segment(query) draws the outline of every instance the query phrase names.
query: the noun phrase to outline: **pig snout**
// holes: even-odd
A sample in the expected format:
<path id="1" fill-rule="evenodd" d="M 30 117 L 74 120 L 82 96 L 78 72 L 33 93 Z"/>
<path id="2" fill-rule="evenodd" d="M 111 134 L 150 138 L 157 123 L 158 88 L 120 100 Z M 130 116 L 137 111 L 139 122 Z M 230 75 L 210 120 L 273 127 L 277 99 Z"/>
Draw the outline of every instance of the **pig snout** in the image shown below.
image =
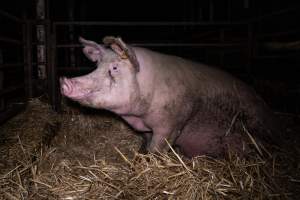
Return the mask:
<path id="1" fill-rule="evenodd" d="M 72 81 L 69 79 L 65 77 L 61 77 L 60 80 L 60 84 L 61 94 L 65 96 L 69 96 L 71 95 L 73 90 Z"/>
<path id="2" fill-rule="evenodd" d="M 60 86 L 61 94 L 65 96 L 74 100 L 79 100 L 86 99 L 90 96 L 92 92 L 91 89 L 86 86 L 88 82 L 84 81 L 80 81 L 75 78 L 76 79 L 72 78 L 61 77 L 60 80 Z"/>

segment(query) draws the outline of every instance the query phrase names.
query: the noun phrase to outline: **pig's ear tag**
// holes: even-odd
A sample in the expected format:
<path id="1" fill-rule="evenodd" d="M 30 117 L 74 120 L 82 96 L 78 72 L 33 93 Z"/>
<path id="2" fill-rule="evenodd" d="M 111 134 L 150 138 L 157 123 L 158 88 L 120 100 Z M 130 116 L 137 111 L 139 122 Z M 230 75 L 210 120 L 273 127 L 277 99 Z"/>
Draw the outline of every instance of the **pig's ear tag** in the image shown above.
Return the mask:
<path id="1" fill-rule="evenodd" d="M 131 47 L 126 45 L 122 40 L 120 37 L 106 36 L 108 37 L 104 37 L 103 42 L 106 45 L 110 46 L 121 58 L 122 59 L 129 59 L 136 71 L 137 72 L 139 72 L 139 63 L 136 57 L 135 53 Z"/>
<path id="2" fill-rule="evenodd" d="M 119 55 L 121 59 L 128 59 L 128 56 L 127 56 L 125 51 L 120 48 L 117 44 L 113 43 L 112 45 L 111 43 L 111 48 Z"/>

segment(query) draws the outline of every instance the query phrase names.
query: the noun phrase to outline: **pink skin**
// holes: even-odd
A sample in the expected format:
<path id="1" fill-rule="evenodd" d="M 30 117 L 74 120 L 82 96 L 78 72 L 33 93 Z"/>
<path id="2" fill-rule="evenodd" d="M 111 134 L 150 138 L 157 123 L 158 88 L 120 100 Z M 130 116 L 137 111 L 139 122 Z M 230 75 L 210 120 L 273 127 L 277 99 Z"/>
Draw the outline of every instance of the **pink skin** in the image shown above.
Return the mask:
<path id="1" fill-rule="evenodd" d="M 81 90 L 81 88 L 75 88 L 77 84 L 75 79 L 67 79 L 66 77 L 62 77 L 61 79 L 60 77 L 61 90 L 61 94 L 75 100 L 80 100 L 86 98 L 91 94 L 91 91 L 87 90 Z"/>
<path id="2" fill-rule="evenodd" d="M 90 74 L 84 76 L 73 78 L 60 77 L 61 91 L 62 95 L 66 96 L 67 97 L 84 105 L 90 106 L 94 106 L 93 102 L 95 102 L 94 97 L 94 96 L 98 94 L 100 89 L 96 87 L 93 86 L 92 76 Z"/>
<path id="3" fill-rule="evenodd" d="M 191 157 L 204 154 L 218 156 L 224 154 L 226 144 L 237 145 L 236 149 L 240 149 L 241 141 L 239 137 L 222 138 L 228 127 L 219 127 L 218 120 L 232 119 L 234 113 L 227 113 L 217 109 L 232 110 L 240 110 L 255 117 L 249 118 L 257 121 L 250 121 L 255 127 L 257 122 L 265 120 L 258 118 L 266 111 L 262 104 L 257 103 L 261 99 L 255 99 L 255 94 L 243 83 L 229 75 L 219 70 L 183 59 L 178 57 L 160 54 L 143 48 L 132 48 L 139 64 L 139 71 L 135 70 L 132 63 L 127 59 L 122 59 L 110 49 L 91 41 L 79 39 L 84 46 L 83 52 L 91 61 L 97 63 L 97 69 L 91 73 L 84 76 L 72 78 L 60 78 L 61 94 L 89 107 L 106 109 L 119 115 L 138 131 L 145 133 L 147 140 L 147 147 L 148 152 L 165 151 L 169 148 L 165 141 L 167 139 L 170 144 L 178 145 L 187 156 Z M 208 119 L 209 123 L 203 123 L 204 118 Z M 251 98 L 255 100 L 249 102 Z"/>
<path id="4" fill-rule="evenodd" d="M 153 69 L 148 66 L 151 62 L 147 55 L 147 51 L 138 48 L 134 49 L 139 62 L 141 64 L 139 73 L 134 72 L 131 63 L 126 60 L 121 60 L 118 58 L 107 58 L 111 61 L 105 61 L 105 58 L 99 59 L 95 58 L 95 53 L 89 45 L 84 51 L 85 55 L 93 61 L 97 62 L 98 68 L 90 74 L 84 76 L 72 78 L 60 77 L 61 91 L 62 95 L 72 99 L 84 105 L 95 108 L 100 108 L 109 110 L 118 114 L 134 128 L 139 131 L 144 132 L 155 131 L 152 138 L 148 137 L 148 144 L 147 150 L 153 152 L 166 149 L 164 138 L 168 138 L 170 128 L 160 126 L 165 126 L 164 122 L 168 123 L 164 116 L 158 117 L 158 110 L 154 109 L 150 114 L 148 113 L 153 95 L 154 85 L 148 83 L 153 83 L 155 76 L 152 71 Z M 163 95 L 157 97 L 153 104 L 155 109 L 155 104 L 159 104 L 166 100 Z M 114 70 L 114 66 L 117 66 L 118 70 Z M 101 48 L 96 54 L 103 50 Z M 143 91 L 139 89 L 143 87 Z"/>

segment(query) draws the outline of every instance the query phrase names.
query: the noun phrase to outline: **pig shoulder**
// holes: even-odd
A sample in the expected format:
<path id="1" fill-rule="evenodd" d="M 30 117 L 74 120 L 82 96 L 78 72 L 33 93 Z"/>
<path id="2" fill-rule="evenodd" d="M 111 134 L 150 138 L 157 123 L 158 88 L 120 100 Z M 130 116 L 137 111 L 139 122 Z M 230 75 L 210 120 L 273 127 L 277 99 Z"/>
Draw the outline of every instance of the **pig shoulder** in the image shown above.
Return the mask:
<path id="1" fill-rule="evenodd" d="M 183 124 L 191 114 L 198 99 L 196 92 L 198 90 L 195 84 L 196 80 L 191 74 L 194 72 L 186 66 L 185 60 L 178 57 L 161 54 L 148 50 L 139 48 L 135 50 L 139 61 L 141 69 L 138 76 L 138 82 L 140 86 L 141 95 L 148 98 L 146 98 L 150 105 L 149 109 L 146 114 L 146 120 L 150 125 L 165 124 Z"/>

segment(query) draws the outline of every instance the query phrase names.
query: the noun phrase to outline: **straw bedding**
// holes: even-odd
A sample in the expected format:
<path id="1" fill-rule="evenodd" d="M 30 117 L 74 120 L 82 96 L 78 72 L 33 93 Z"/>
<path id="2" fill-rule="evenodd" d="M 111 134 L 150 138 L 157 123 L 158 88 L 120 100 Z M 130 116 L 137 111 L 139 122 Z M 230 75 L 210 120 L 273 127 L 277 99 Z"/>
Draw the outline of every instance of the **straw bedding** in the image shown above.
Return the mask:
<path id="1" fill-rule="evenodd" d="M 63 105 L 63 112 L 59 114 L 52 111 L 47 104 L 38 99 L 33 99 L 29 103 L 25 111 L 7 122 L 0 127 L 0 199 L 63 199 L 67 200 L 78 199 L 232 199 L 300 199 L 300 182 L 299 135 L 298 121 L 293 123 L 297 117 L 284 117 L 288 125 L 286 141 L 281 147 L 272 146 L 263 147 L 270 150 L 262 156 L 257 153 L 246 158 L 240 158 L 230 153 L 223 159 L 216 159 L 203 156 L 189 160 L 178 154 L 173 149 L 167 154 L 142 154 L 136 153 L 142 143 L 141 138 L 119 118 L 107 112 L 84 109 L 72 106 Z"/>

